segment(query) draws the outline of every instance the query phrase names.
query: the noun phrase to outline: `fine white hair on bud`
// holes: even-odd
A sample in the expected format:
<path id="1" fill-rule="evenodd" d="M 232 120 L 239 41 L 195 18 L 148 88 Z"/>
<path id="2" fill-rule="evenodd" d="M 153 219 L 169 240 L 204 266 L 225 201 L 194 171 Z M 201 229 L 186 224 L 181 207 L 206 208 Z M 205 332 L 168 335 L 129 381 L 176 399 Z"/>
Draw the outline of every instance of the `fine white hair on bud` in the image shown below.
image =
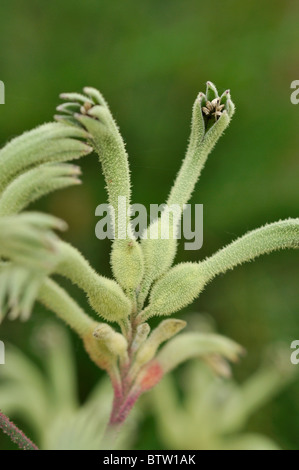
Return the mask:
<path id="1" fill-rule="evenodd" d="M 178 319 L 168 319 L 161 322 L 153 331 L 149 337 L 139 350 L 136 356 L 136 362 L 140 364 L 144 364 L 152 359 L 155 355 L 160 345 L 174 336 L 186 326 L 186 322 L 182 320 Z"/>
<path id="2" fill-rule="evenodd" d="M 194 300 L 204 288 L 206 281 L 198 263 L 181 263 L 172 268 L 154 284 L 150 296 L 149 304 L 140 315 L 140 320 L 145 321 L 153 316 L 167 316 L 180 310 L 186 306 Z"/>
<path id="3" fill-rule="evenodd" d="M 140 370 L 143 366 L 151 361 L 155 356 L 161 344 L 168 340 L 174 336 L 179 332 L 186 326 L 186 322 L 182 320 L 178 319 L 168 319 L 161 322 L 158 327 L 153 330 L 149 337 L 141 346 L 138 350 L 136 354 L 135 360 L 130 372 L 130 378 L 134 379 Z"/>
<path id="4" fill-rule="evenodd" d="M 135 353 L 146 340 L 150 332 L 150 327 L 148 323 L 143 323 L 139 325 L 138 325 L 137 329 L 136 334 L 132 343 L 132 352 Z"/>
<path id="5" fill-rule="evenodd" d="M 121 334 L 115 331 L 113 328 L 106 324 L 99 324 L 95 330 L 94 329 L 93 336 L 99 341 L 104 343 L 112 354 L 121 358 L 127 360 L 127 353 L 128 343 L 125 337 Z"/>
<path id="6" fill-rule="evenodd" d="M 134 238 L 130 222 L 130 214 L 131 188 L 129 164 L 124 142 L 107 103 L 99 91 L 90 87 L 84 87 L 84 94 L 68 93 L 61 94 L 61 98 L 69 102 L 59 106 L 57 110 L 62 112 L 62 119 L 75 119 L 89 134 L 91 143 L 99 157 L 106 183 L 109 203 L 114 208 L 115 219 L 114 223 L 115 237 L 111 254 L 111 264 L 114 276 L 117 281 L 128 294 L 135 305 L 136 301 L 136 292 L 142 280 L 144 272 L 144 264 L 143 255 L 140 245 Z M 118 204 L 119 196 L 125 201 L 125 217 L 123 223 L 119 213 Z"/>
<path id="7" fill-rule="evenodd" d="M 191 129 L 191 133 L 186 155 L 169 195 L 167 202 L 167 207 L 177 205 L 182 208 L 177 219 L 178 224 L 185 204 L 187 204 L 193 192 L 202 170 L 209 155 L 228 126 L 234 113 L 234 107 L 228 90 L 219 98 L 218 91 L 213 83 L 208 81 L 206 95 L 201 92 L 197 97 L 193 105 Z M 143 283 L 141 286 L 141 299 L 140 304 L 142 305 L 149 291 L 151 284 L 171 267 L 177 250 L 177 240 L 175 234 L 166 241 L 160 238 L 152 240 L 149 236 L 143 239 L 141 245 L 143 250 L 145 267 L 145 274 Z M 158 225 L 159 221 L 154 221 L 148 229 L 148 233 L 154 223 Z"/>

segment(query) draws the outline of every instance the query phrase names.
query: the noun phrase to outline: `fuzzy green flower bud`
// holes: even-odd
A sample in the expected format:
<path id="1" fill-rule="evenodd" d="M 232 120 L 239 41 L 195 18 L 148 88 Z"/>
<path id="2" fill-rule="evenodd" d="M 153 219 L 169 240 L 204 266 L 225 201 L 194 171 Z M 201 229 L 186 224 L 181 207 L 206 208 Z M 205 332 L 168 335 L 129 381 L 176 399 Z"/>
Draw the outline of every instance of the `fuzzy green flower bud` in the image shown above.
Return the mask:
<path id="1" fill-rule="evenodd" d="M 191 134 L 186 156 L 172 188 L 167 203 L 167 207 L 178 206 L 181 208 L 179 217 L 176 216 L 175 225 L 178 225 L 183 210 L 184 204 L 188 203 L 208 156 L 229 124 L 235 109 L 228 90 L 219 97 L 216 87 L 208 81 L 206 95 L 200 92 L 195 102 L 193 108 L 192 117 Z M 142 305 L 146 297 L 151 284 L 171 267 L 176 253 L 177 243 L 174 233 L 168 240 L 160 239 L 151 239 L 148 237 L 142 241 L 142 249 L 144 254 L 145 266 L 145 274 L 140 296 L 140 305 Z M 160 222 L 155 221 L 152 225 Z"/>
<path id="2" fill-rule="evenodd" d="M 62 119 L 69 119 L 70 115 L 88 132 L 90 137 L 89 141 L 99 156 L 105 178 L 109 202 L 114 210 L 115 218 L 114 222 L 115 238 L 111 254 L 111 263 L 115 279 L 129 294 L 131 298 L 135 298 L 135 292 L 141 282 L 144 270 L 143 255 L 140 247 L 133 235 L 130 223 L 130 213 L 131 188 L 128 158 L 124 142 L 115 121 L 105 100 L 98 90 L 90 87 L 85 87 L 83 95 L 75 93 L 65 93 L 61 95 L 61 99 L 70 100 L 70 102 L 60 106 L 56 109 L 63 113 Z M 119 200 L 120 196 L 125 201 L 124 218 L 119 213 Z"/>
<path id="3" fill-rule="evenodd" d="M 128 343 L 125 337 L 121 334 L 115 331 L 112 327 L 108 325 L 103 323 L 98 325 L 93 334 L 96 339 L 104 343 L 111 353 L 116 356 L 121 358 L 121 359 L 127 361 L 128 357 L 127 353 Z"/>
<path id="4" fill-rule="evenodd" d="M 138 351 L 135 361 L 140 366 L 150 361 L 155 355 L 160 345 L 174 336 L 186 326 L 186 322 L 182 320 L 176 319 L 168 319 L 161 322 L 153 331 L 149 337 L 146 341 Z"/>
<path id="5" fill-rule="evenodd" d="M 193 301 L 203 289 L 206 282 L 204 277 L 201 272 L 200 265 L 196 263 L 181 263 L 171 269 L 155 283 L 151 291 L 149 304 L 139 316 L 140 321 L 144 321 L 153 316 L 167 316 L 178 311 Z"/>

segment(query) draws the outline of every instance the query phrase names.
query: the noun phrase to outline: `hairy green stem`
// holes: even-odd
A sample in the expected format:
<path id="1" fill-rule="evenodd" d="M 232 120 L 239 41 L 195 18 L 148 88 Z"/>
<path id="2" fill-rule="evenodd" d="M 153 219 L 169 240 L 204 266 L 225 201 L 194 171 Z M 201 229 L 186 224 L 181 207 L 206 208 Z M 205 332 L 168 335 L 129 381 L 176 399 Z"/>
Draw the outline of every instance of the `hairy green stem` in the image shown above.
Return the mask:
<path id="1" fill-rule="evenodd" d="M 131 302 L 126 296 L 120 286 L 114 281 L 97 274 L 80 252 L 65 242 L 60 242 L 60 248 L 62 255 L 61 263 L 57 266 L 56 273 L 66 277 L 79 287 L 84 290 L 93 309 L 106 320 L 111 321 L 121 322 L 129 316 L 132 308 Z"/>
<path id="2" fill-rule="evenodd" d="M 278 250 L 289 248 L 299 248 L 299 219 L 288 219 L 269 224 L 254 230 L 246 234 L 220 250 L 213 255 L 202 262 L 201 267 L 207 282 L 217 275 L 233 268 L 245 262 L 250 261 L 259 256 Z"/>
<path id="3" fill-rule="evenodd" d="M 42 285 L 39 292 L 38 300 L 57 315 L 61 319 L 67 324 L 81 337 L 88 333 L 90 329 L 94 324 L 94 320 L 88 316 L 70 296 L 67 292 L 51 279 L 47 279 Z"/>

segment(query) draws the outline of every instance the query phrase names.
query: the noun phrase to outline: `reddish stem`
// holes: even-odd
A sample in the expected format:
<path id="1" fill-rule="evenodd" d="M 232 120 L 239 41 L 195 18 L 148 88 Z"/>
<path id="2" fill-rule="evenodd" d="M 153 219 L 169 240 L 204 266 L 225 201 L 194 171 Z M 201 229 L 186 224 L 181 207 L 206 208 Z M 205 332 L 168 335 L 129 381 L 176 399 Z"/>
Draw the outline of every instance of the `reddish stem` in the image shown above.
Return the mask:
<path id="1" fill-rule="evenodd" d="M 112 434 L 116 435 L 120 428 L 124 423 L 134 405 L 138 399 L 142 392 L 142 389 L 134 387 L 129 375 L 132 363 L 134 359 L 133 355 L 132 346 L 138 323 L 137 320 L 137 312 L 133 312 L 130 319 L 130 325 L 128 337 L 128 353 L 129 361 L 121 366 L 120 367 L 120 384 L 112 380 L 112 384 L 114 389 L 114 397 L 112 409 L 109 422 L 107 427 L 106 434 L 107 436 Z"/>
<path id="2" fill-rule="evenodd" d="M 12 441 L 18 445 L 20 449 L 25 450 L 39 450 L 37 446 L 15 425 L 12 421 L 10 421 L 8 417 L 0 411 L 0 428 L 3 432 L 9 436 Z"/>
<path id="3" fill-rule="evenodd" d="M 141 391 L 133 393 L 129 395 L 119 407 L 114 416 L 114 421 L 109 424 L 114 425 L 120 426 L 124 423 L 129 414 L 139 397 L 141 393 Z"/>
<path id="4" fill-rule="evenodd" d="M 121 375 L 121 384 L 112 379 L 112 383 L 114 390 L 114 397 L 112 409 L 110 419 L 108 426 L 122 425 L 125 420 L 140 394 L 131 393 L 132 383 L 128 379 L 128 373 L 130 369 L 130 363 L 123 368 Z"/>

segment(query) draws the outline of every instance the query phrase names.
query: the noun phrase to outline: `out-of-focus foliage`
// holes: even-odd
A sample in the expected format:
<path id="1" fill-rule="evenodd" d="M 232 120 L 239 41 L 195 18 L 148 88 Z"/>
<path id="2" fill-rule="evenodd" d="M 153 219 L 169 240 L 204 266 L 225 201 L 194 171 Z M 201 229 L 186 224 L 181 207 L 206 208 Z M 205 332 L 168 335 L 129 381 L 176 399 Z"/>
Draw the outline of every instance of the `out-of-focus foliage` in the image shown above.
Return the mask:
<path id="1" fill-rule="evenodd" d="M 210 357 L 206 362 L 194 360 L 188 363 L 177 373 L 164 378 L 160 384 L 146 396 L 140 405 L 144 415 L 152 414 L 155 422 L 155 429 L 162 448 L 176 449 L 247 450 L 268 450 L 280 448 L 268 429 L 270 436 L 257 432 L 256 425 L 252 424 L 252 417 L 260 415 L 263 409 L 268 407 L 275 401 L 275 397 L 285 391 L 298 377 L 296 370 L 288 360 L 288 349 L 284 343 L 276 343 L 265 348 L 255 371 L 241 381 L 236 380 L 228 363 L 224 361 L 218 356 Z M 205 333 L 213 333 L 216 328 L 215 322 L 210 315 L 192 312 L 187 315 L 188 326 L 187 330 L 199 329 Z"/>
<path id="2" fill-rule="evenodd" d="M 241 385 L 232 380 L 223 379 L 215 376 L 210 367 L 202 363 L 193 362 L 185 366 L 182 376 L 183 403 L 179 398 L 175 381 L 172 376 L 166 376 L 161 383 L 150 394 L 150 402 L 154 412 L 158 433 L 165 447 L 171 449 L 233 450 L 274 450 L 279 448 L 276 443 L 264 435 L 254 432 L 244 432 L 244 428 L 252 414 L 258 412 L 260 407 L 264 405 L 290 383 L 295 374 L 295 370 L 287 361 L 288 354 L 287 350 L 273 347 L 271 363 L 264 364 Z"/>
<path id="3" fill-rule="evenodd" d="M 0 397 L 1 407 L 5 413 L 18 419 L 22 419 L 36 437 L 39 448 L 45 450 L 96 450 L 102 448 L 102 437 L 109 418 L 112 396 L 112 390 L 108 381 L 103 379 L 94 387 L 85 403 L 80 407 L 77 390 L 77 377 L 73 350 L 67 331 L 55 323 L 48 323 L 36 331 L 32 339 L 35 351 L 42 359 L 44 370 L 39 367 L 37 363 L 26 356 L 22 351 L 11 345 L 7 348 L 6 357 L 6 363 L 3 367 L 0 382 Z M 118 439 L 117 444 L 120 448 L 128 448 L 134 440 L 134 430 L 136 419 L 136 412 L 125 426 Z M 110 444 L 106 440 L 104 449 Z"/>
<path id="4" fill-rule="evenodd" d="M 0 322 L 8 311 L 10 319 L 18 318 L 25 320 L 30 317 L 33 305 L 43 281 L 52 272 L 61 259 L 58 237 L 54 234 L 53 230 L 63 230 L 67 228 L 65 222 L 46 214 L 35 212 L 21 213 L 24 209 L 34 201 L 55 190 L 80 183 L 78 176 L 80 172 L 80 168 L 73 165 L 62 163 L 87 155 L 92 149 L 79 139 L 86 138 L 87 133 L 79 129 L 72 128 L 68 125 L 56 123 L 49 123 L 24 134 L 12 140 L 0 149 L 0 254 L 1 258 L 0 277 Z"/>
<path id="5" fill-rule="evenodd" d="M 181 371 L 179 383 L 182 383 L 183 403 L 179 396 L 173 375 L 167 375 L 160 384 L 147 395 L 140 410 L 135 410 L 118 438 L 117 448 L 126 449 L 134 447 L 136 439 L 136 427 L 142 426 L 141 416 L 154 412 L 157 430 L 162 446 L 172 449 L 278 449 L 277 444 L 265 436 L 256 433 L 242 432 L 250 416 L 271 399 L 295 378 L 295 369 L 290 365 L 286 366 L 286 350 L 281 347 L 268 348 L 267 356 L 259 370 L 241 385 L 230 379 L 221 378 L 212 372 L 211 366 L 227 368 L 228 364 L 215 357 L 214 365 L 209 358 L 209 367 L 201 361 L 193 361 Z M 24 422 L 38 439 L 39 448 L 60 450 L 73 449 L 97 449 L 109 447 L 109 441 L 105 442 L 103 447 L 102 436 L 109 417 L 112 395 L 112 390 L 108 380 L 102 380 L 96 385 L 83 405 L 80 406 L 77 391 L 77 376 L 74 364 L 74 355 L 67 331 L 55 323 L 46 323 L 36 331 L 32 339 L 33 351 L 43 361 L 43 368 L 11 344 L 7 350 L 6 361 L 0 381 L 0 401 L 4 412 Z M 222 370 L 222 375 L 229 374 L 229 369 Z"/>
<path id="6" fill-rule="evenodd" d="M 298 78 L 298 25 L 299 5 L 296 0 L 270 0 L 245 2 L 230 0 L 226 2 L 186 0 L 112 2 L 107 0 L 91 0 L 83 4 L 69 0 L 51 2 L 3 0 L 0 7 L 0 78 L 6 84 L 6 104 L 0 106 L 1 142 L 50 119 L 61 89 L 79 89 L 87 83 L 101 88 L 111 105 L 118 113 L 117 118 L 130 151 L 133 174 L 133 202 L 162 202 L 179 167 L 189 131 L 190 107 L 200 86 L 211 77 L 224 89 L 229 85 L 233 90 L 239 118 L 230 125 L 230 138 L 224 138 L 205 168 L 200 190 L 194 193 L 193 203 L 204 203 L 204 245 L 200 252 L 179 252 L 177 261 L 197 261 L 248 230 L 267 222 L 298 215 L 298 108 L 290 103 L 290 82 Z M 221 332 L 243 344 L 248 351 L 248 357 L 235 372 L 243 378 L 256 368 L 265 343 L 280 339 L 288 343 L 299 337 L 298 318 L 298 254 L 283 252 L 237 270 L 215 281 L 200 298 L 197 305 L 202 310 L 208 310 L 219 323 Z M 71 228 L 67 237 L 76 244 L 101 272 L 108 263 L 108 244 L 89 238 L 96 222 L 94 215 L 95 207 L 106 200 L 103 180 L 98 172 L 96 159 L 89 156 L 83 165 L 83 179 L 90 184 L 51 196 L 38 206 L 66 220 Z M 297 384 L 254 418 L 255 430 L 275 437 L 287 448 L 297 447 L 299 401 Z M 0 339 L 16 343 L 28 353 L 30 332 L 40 320 L 37 313 L 26 326 L 3 324 Z M 85 397 L 100 374 L 80 348 L 77 353 L 80 382 L 80 396 Z M 155 444 L 152 422 L 141 431 L 139 446 L 151 448 Z"/>

